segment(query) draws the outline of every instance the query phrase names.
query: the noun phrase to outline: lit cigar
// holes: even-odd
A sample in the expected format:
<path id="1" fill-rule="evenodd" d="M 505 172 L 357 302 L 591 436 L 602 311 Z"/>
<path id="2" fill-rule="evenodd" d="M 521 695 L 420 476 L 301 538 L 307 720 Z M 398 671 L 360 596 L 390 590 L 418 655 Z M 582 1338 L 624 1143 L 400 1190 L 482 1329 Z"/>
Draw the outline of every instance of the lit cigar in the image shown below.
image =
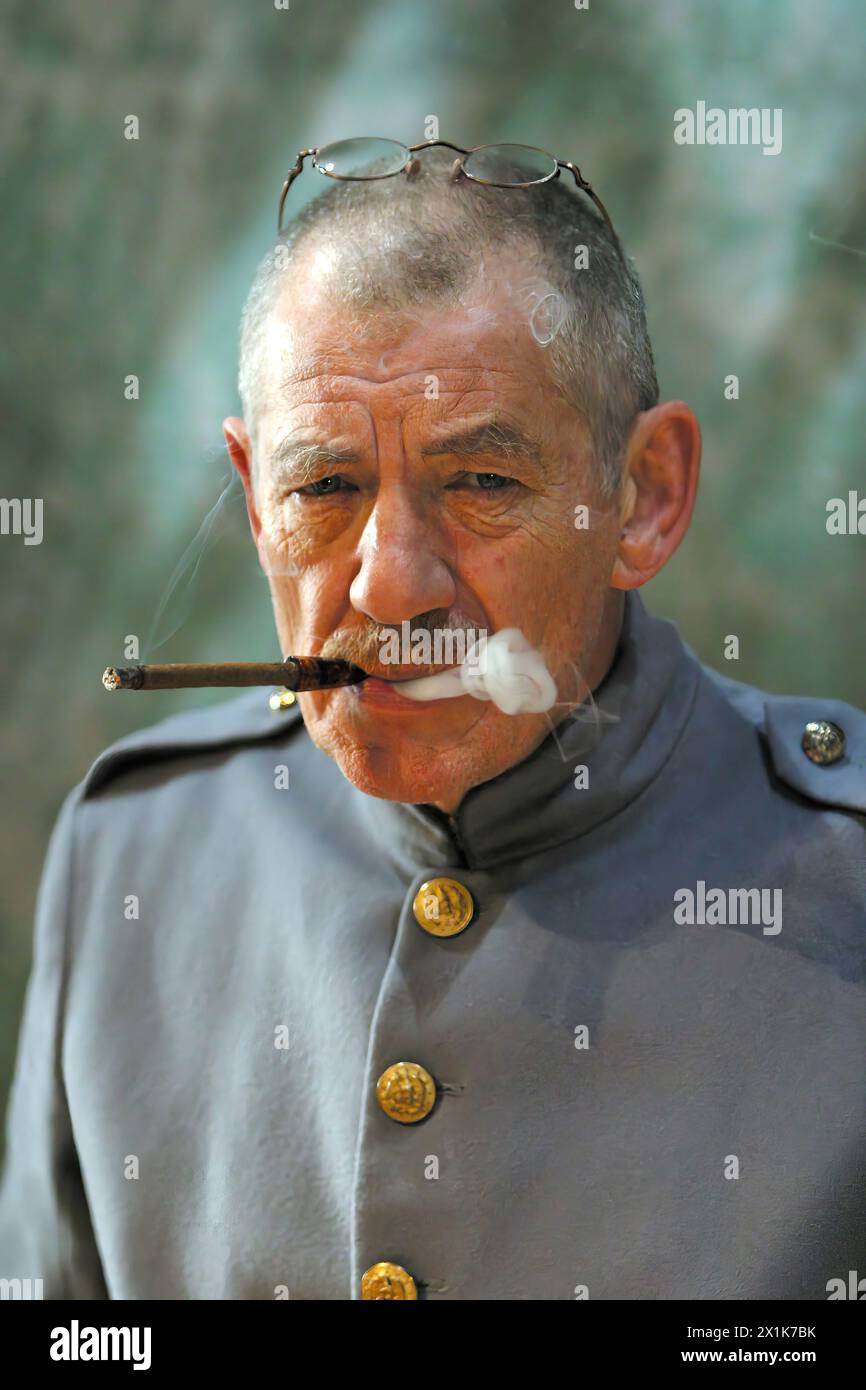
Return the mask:
<path id="1" fill-rule="evenodd" d="M 218 687 L 282 686 L 293 692 L 319 690 L 359 683 L 368 677 L 363 669 L 345 660 L 289 656 L 283 662 L 267 663 L 186 663 L 139 665 L 123 668 L 108 667 L 103 673 L 102 680 L 104 687 L 111 692 L 118 690 L 155 690 Z"/>

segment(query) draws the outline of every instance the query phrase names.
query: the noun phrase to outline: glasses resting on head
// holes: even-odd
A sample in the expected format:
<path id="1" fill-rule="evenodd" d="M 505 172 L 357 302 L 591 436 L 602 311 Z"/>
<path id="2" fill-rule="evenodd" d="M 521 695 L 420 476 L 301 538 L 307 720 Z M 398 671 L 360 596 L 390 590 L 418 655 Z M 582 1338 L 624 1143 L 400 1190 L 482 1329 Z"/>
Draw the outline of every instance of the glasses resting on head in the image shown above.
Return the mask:
<path id="1" fill-rule="evenodd" d="M 467 150 L 442 140 L 431 140 L 408 146 L 393 140 L 375 137 L 359 137 L 336 142 L 323 147 L 300 150 L 295 165 L 287 174 L 281 193 L 278 210 L 278 233 L 282 231 L 284 207 L 290 186 L 301 173 L 309 157 L 315 170 L 328 177 L 342 181 L 382 180 L 412 170 L 416 165 L 415 157 L 418 152 L 433 147 L 442 147 L 452 150 L 459 156 L 452 167 L 452 177 L 463 177 L 485 186 L 505 188 L 528 188 L 557 179 L 563 169 L 571 172 L 579 189 L 589 197 L 601 214 L 619 250 L 619 241 L 607 210 L 577 166 L 533 146 L 505 143 L 484 145 Z"/>

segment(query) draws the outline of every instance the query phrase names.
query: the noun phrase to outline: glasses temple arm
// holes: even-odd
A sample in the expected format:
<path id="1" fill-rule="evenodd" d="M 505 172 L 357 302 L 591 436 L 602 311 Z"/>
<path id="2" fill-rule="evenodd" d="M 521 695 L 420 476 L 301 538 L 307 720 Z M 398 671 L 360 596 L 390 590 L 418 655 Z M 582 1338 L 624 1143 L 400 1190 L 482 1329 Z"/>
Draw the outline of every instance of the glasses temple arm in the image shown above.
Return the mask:
<path id="1" fill-rule="evenodd" d="M 577 185 L 593 202 L 601 214 L 619 249 L 619 239 L 607 210 L 601 200 L 590 185 L 583 177 L 578 167 L 565 161 L 561 166 L 568 169 L 573 175 Z"/>
<path id="2" fill-rule="evenodd" d="M 282 230 L 282 224 L 284 205 L 290 188 L 295 179 L 299 176 L 303 169 L 305 159 L 318 153 L 315 149 L 306 149 L 298 152 L 296 164 L 287 174 L 281 193 L 278 209 L 278 235 Z"/>

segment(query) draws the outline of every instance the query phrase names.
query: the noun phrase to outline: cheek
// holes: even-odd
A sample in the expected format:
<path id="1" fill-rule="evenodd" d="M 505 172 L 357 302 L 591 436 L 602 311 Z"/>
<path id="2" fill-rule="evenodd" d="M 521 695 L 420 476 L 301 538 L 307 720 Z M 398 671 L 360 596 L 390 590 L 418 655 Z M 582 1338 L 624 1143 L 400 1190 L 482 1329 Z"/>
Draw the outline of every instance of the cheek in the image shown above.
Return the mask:
<path id="1" fill-rule="evenodd" d="M 263 568 L 277 574 L 298 574 L 318 560 L 327 548 L 342 537 L 352 519 L 350 506 L 331 501 L 327 503 L 289 499 L 269 498 L 263 502 L 260 513 L 261 523 L 259 550 Z"/>
<path id="2" fill-rule="evenodd" d="M 284 628 L 288 628 L 294 634 L 299 634 L 304 607 L 300 586 L 295 578 L 270 574 L 269 579 L 271 592 L 275 613 Z"/>
<path id="3" fill-rule="evenodd" d="M 587 577 L 599 567 L 600 537 L 577 536 L 567 517 L 547 515 L 542 523 L 537 517 L 499 540 L 459 537 L 455 544 L 456 560 L 461 580 L 481 598 L 491 615 L 507 619 L 510 613 L 515 624 L 519 613 L 525 611 L 540 614 L 552 603 L 559 603 L 569 591 L 581 588 Z"/>
<path id="4" fill-rule="evenodd" d="M 348 591 L 351 575 L 343 565 L 322 563 L 305 568 L 293 576 L 270 577 L 270 586 L 275 616 L 284 652 L 304 655 L 318 655 L 326 641 L 340 628 L 351 625 Z"/>
<path id="5" fill-rule="evenodd" d="M 515 626 L 534 644 L 541 645 L 554 662 L 574 650 L 596 621 L 599 607 L 607 590 L 616 552 L 617 528 L 602 513 L 593 513 L 588 530 L 575 529 L 570 508 L 546 516 L 544 525 L 522 528 L 499 543 L 460 541 L 458 562 L 461 580 L 477 596 L 494 627 Z"/>
<path id="6" fill-rule="evenodd" d="M 260 512 L 261 528 L 258 540 L 258 551 L 262 569 L 270 579 L 297 575 L 304 564 L 304 545 L 302 539 L 287 526 L 283 509 L 266 502 Z"/>

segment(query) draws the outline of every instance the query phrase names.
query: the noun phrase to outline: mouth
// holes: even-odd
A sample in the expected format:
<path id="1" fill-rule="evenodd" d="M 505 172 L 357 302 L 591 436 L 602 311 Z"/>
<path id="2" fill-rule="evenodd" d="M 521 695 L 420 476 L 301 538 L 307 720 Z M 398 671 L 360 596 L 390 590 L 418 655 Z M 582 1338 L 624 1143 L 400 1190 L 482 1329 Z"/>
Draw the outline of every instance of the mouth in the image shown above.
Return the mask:
<path id="1" fill-rule="evenodd" d="M 447 670 L 456 670 L 456 667 L 413 667 L 393 670 L 386 675 L 377 672 L 369 674 L 365 681 L 345 687 L 351 697 L 363 706 L 419 713 L 430 708 L 452 702 L 443 698 L 420 700 L 412 698 L 400 690 L 400 686 L 408 682 L 414 682 L 429 675 L 437 675 Z"/>

